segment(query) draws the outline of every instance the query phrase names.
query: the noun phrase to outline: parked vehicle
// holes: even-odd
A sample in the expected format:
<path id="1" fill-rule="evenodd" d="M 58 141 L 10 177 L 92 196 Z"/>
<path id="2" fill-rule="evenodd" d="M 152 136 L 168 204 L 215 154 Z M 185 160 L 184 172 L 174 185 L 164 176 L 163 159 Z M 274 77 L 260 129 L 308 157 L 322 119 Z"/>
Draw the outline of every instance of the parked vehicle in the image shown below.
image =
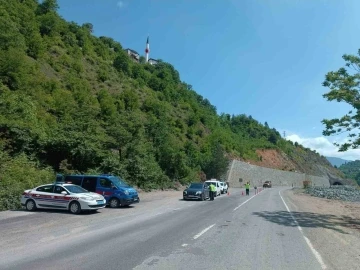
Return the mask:
<path id="1" fill-rule="evenodd" d="M 106 201 L 103 196 L 86 190 L 79 186 L 71 184 L 66 184 L 56 183 L 54 184 L 43 185 L 29 190 L 25 190 L 21 197 L 21 205 L 25 207 L 28 211 L 33 211 L 38 208 L 68 210 L 73 214 L 77 214 L 84 210 L 90 210 L 94 211 L 106 207 Z"/>
<path id="2" fill-rule="evenodd" d="M 209 188 L 207 184 L 203 183 L 191 183 L 183 192 L 183 198 L 184 200 L 193 199 L 198 199 L 203 201 L 207 199 L 209 199 Z"/>
<path id="3" fill-rule="evenodd" d="M 272 186 L 272 185 L 271 181 L 265 181 L 263 185 L 263 188 L 271 188 Z"/>
<path id="4" fill-rule="evenodd" d="M 103 174 L 105 175 L 68 175 L 64 177 L 60 174 L 57 181 L 63 181 L 66 183 L 70 183 L 78 185 L 89 191 L 98 193 L 104 196 L 107 204 L 112 208 L 116 208 L 120 206 L 128 206 L 135 203 L 139 203 L 140 199 L 136 190 L 125 182 L 124 180 L 116 176 Z"/>
<path id="5" fill-rule="evenodd" d="M 215 185 L 217 191 L 216 192 L 215 196 L 220 196 L 221 194 L 221 188 L 220 181 L 216 180 L 208 180 L 204 182 L 209 186 L 210 184 L 211 183 Z"/>
<path id="6" fill-rule="evenodd" d="M 223 187 L 222 192 L 224 194 L 226 194 L 228 191 L 228 186 L 226 182 L 220 182 L 221 186 Z"/>
<path id="7" fill-rule="evenodd" d="M 220 194 L 224 194 L 224 186 L 222 182 L 220 181 L 219 180 L 220 190 Z M 218 181 L 218 180 L 217 179 L 217 181 Z"/>

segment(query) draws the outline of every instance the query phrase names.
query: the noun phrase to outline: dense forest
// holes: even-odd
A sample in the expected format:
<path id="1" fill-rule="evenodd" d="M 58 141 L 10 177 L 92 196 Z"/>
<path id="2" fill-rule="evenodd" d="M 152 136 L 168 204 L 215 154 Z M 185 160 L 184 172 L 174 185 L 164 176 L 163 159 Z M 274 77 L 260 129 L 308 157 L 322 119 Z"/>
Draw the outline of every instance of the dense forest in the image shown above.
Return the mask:
<path id="1" fill-rule="evenodd" d="M 216 109 L 207 99 L 196 93 L 190 84 L 181 81 L 179 73 L 171 64 L 161 61 L 156 66 L 131 60 L 118 42 L 109 37 L 94 37 L 92 23 L 79 24 L 65 21 L 57 12 L 58 6 L 56 0 L 0 0 L 0 210 L 19 207 L 19 196 L 24 189 L 53 181 L 56 173 L 111 173 L 119 175 L 131 184 L 146 190 L 157 188 L 171 188 L 176 183 L 186 183 L 212 177 L 221 178 L 226 172 L 229 159 L 235 157 L 244 160 L 257 160 L 256 149 L 277 149 L 290 155 L 296 152 L 297 146 L 281 138 L 280 134 L 266 123 L 262 124 L 246 114 L 234 115 L 223 113 L 219 115 Z"/>
<path id="2" fill-rule="evenodd" d="M 339 170 L 344 173 L 345 177 L 351 179 L 355 179 L 358 185 L 360 185 L 360 160 L 356 160 L 354 161 L 346 162 L 346 163 L 339 166 Z"/>

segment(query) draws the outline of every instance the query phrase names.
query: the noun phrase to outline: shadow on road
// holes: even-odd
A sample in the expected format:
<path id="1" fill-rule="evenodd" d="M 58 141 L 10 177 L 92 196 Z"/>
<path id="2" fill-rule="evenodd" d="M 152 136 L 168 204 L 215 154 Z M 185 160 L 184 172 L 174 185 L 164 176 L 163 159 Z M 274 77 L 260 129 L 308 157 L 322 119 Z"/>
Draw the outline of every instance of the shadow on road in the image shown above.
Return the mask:
<path id="1" fill-rule="evenodd" d="M 270 222 L 276 223 L 280 225 L 292 227 L 296 227 L 298 225 L 304 228 L 324 228 L 333 230 L 345 234 L 349 234 L 340 228 L 345 228 L 360 229 L 360 221 L 347 216 L 337 217 L 339 216 L 328 214 L 319 214 L 308 212 L 290 212 L 296 220 L 298 224 L 295 223 L 293 219 L 289 212 L 285 211 L 264 211 L 262 212 L 254 212 L 253 215 L 261 217 Z"/>

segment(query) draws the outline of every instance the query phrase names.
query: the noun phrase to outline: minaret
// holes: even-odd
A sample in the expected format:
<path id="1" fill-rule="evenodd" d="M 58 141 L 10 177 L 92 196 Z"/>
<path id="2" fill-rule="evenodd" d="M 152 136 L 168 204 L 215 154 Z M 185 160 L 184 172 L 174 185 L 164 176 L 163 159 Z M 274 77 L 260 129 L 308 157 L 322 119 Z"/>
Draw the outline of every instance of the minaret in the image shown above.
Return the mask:
<path id="1" fill-rule="evenodd" d="M 149 58 L 149 51 L 150 53 L 149 44 L 149 37 L 147 37 L 146 50 L 145 48 L 146 58 L 146 64 L 148 62 Z"/>

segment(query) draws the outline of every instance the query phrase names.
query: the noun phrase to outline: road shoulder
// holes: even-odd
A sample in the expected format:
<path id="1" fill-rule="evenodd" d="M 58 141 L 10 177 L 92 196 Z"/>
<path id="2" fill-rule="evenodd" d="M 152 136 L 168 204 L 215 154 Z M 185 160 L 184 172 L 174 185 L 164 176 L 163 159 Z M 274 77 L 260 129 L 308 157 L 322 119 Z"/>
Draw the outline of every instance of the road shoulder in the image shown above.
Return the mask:
<path id="1" fill-rule="evenodd" d="M 358 269 L 360 258 L 360 204 L 356 203 L 332 200 L 314 197 L 303 193 L 299 190 L 287 190 L 282 192 L 287 203 L 293 215 L 307 236 L 324 259 L 329 269 Z"/>

